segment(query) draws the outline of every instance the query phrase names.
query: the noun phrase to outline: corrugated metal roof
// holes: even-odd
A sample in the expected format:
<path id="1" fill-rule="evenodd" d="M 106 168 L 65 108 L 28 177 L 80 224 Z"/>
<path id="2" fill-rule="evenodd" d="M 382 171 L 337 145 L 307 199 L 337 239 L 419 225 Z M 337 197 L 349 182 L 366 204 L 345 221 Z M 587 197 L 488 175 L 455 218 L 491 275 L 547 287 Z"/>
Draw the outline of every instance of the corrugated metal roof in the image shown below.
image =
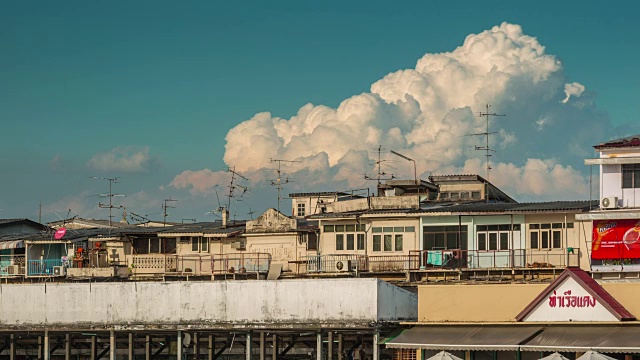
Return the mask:
<path id="1" fill-rule="evenodd" d="M 416 213 L 514 213 L 537 212 L 570 211 L 587 211 L 592 207 L 597 206 L 598 201 L 557 201 L 553 202 L 510 203 L 491 203 L 481 202 L 445 205 L 443 204 L 431 206 L 428 204 L 419 210 L 413 211 Z"/>
<path id="2" fill-rule="evenodd" d="M 609 148 L 635 147 L 640 147 L 640 135 L 634 135 L 626 137 L 620 138 L 608 141 L 595 146 L 593 147 L 599 150 Z"/>

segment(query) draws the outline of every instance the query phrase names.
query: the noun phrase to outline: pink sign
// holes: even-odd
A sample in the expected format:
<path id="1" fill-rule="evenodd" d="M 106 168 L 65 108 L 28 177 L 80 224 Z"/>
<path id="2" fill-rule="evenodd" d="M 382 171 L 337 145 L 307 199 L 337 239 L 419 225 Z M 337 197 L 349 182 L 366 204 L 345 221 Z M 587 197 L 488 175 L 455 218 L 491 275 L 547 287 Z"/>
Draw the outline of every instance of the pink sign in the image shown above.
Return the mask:
<path id="1" fill-rule="evenodd" d="M 62 238 L 66 233 L 66 228 L 60 228 L 55 232 L 54 237 L 54 239 L 58 240 Z"/>

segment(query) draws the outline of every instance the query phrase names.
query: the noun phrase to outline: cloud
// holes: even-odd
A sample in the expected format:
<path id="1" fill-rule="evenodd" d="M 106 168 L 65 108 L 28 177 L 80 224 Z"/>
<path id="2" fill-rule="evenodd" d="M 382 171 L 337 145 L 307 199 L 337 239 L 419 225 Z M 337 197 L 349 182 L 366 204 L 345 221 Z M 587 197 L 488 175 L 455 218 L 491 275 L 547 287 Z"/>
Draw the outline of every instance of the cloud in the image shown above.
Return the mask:
<path id="1" fill-rule="evenodd" d="M 563 103 L 567 103 L 573 95 L 573 97 L 580 97 L 585 90 L 585 86 L 579 83 L 575 82 L 569 84 L 565 84 L 565 88 L 564 91 L 566 95 L 566 96 L 561 102 Z"/>
<path id="2" fill-rule="evenodd" d="M 148 172 L 158 165 L 158 161 L 150 156 L 150 151 L 148 146 L 140 148 L 130 146 L 128 147 L 117 147 L 110 151 L 94 155 L 87 163 L 87 167 L 93 170 L 104 172 L 139 173 L 143 173 Z"/>
<path id="3" fill-rule="evenodd" d="M 64 167 L 62 158 L 60 154 L 56 154 L 49 163 L 49 166 L 51 170 L 56 171 L 63 169 Z"/>
<path id="4" fill-rule="evenodd" d="M 177 175 L 169 185 L 179 189 L 189 189 L 192 195 L 207 195 L 213 192 L 214 187 L 226 183 L 228 178 L 228 173 L 223 171 L 215 172 L 209 169 L 195 171 L 187 170 Z"/>
<path id="5" fill-rule="evenodd" d="M 464 43 L 450 52 L 427 54 L 418 59 L 414 68 L 395 71 L 374 82 L 369 91 L 346 99 L 336 108 L 306 103 L 289 119 L 273 116 L 267 112 L 259 113 L 230 130 L 226 137 L 224 161 L 259 183 L 264 180 L 264 169 L 273 168 L 270 158 L 297 160 L 302 162 L 289 169 L 299 188 L 343 189 L 366 185 L 362 173 L 372 173 L 377 156 L 373 150 L 381 144 L 386 151 L 392 149 L 416 160 L 418 170 L 423 176 L 433 173 L 473 172 L 484 175 L 483 152 L 475 150 L 486 145 L 484 136 L 471 136 L 486 132 L 487 119 L 479 114 L 486 111 L 506 116 L 490 116 L 491 148 L 497 151 L 492 157 L 492 179 L 514 197 L 538 196 L 539 200 L 553 198 L 585 198 L 584 177 L 578 169 L 590 146 L 605 138 L 611 126 L 607 115 L 596 108 L 589 92 L 580 83 L 567 81 L 562 63 L 533 37 L 525 34 L 519 25 L 504 23 L 489 30 L 467 36 Z M 209 170 L 183 172 L 174 179 L 171 186 L 189 188 L 196 192 L 205 191 L 218 181 L 218 175 Z M 397 163 L 382 163 L 398 176 L 413 177 L 413 165 L 396 157 Z M 580 97 L 579 104 L 572 99 Z"/>

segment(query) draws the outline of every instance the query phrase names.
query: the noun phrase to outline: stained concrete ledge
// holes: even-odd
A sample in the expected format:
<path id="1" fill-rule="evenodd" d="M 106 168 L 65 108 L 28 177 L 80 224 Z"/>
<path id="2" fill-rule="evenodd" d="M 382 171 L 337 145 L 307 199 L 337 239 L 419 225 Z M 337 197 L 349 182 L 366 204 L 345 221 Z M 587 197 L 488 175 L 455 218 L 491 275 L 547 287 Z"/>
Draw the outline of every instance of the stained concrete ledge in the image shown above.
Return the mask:
<path id="1" fill-rule="evenodd" d="M 22 330 L 29 329 L 151 329 L 188 329 L 283 328 L 355 328 L 370 327 L 390 322 L 417 321 L 417 295 L 378 279 L 298 279 L 269 281 L 159 282 L 66 283 L 46 284 L 6 284 L 0 286 L 0 327 L 4 329 Z"/>

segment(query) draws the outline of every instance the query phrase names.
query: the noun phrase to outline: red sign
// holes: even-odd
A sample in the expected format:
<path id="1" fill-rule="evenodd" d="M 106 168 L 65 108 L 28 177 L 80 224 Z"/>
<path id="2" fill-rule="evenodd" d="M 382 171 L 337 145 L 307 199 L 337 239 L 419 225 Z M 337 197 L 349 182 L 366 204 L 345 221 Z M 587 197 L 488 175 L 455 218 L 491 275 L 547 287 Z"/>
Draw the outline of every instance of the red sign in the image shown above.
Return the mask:
<path id="1" fill-rule="evenodd" d="M 565 291 L 563 295 L 558 295 L 554 289 L 553 295 L 549 297 L 549 306 L 552 307 L 595 307 L 596 303 L 596 299 L 592 296 L 587 295 L 585 296 L 579 296 L 571 295 L 571 290 Z"/>
<path id="2" fill-rule="evenodd" d="M 593 222 L 593 232 L 592 255 L 592 259 L 623 259 L 640 258 L 640 220 L 601 220 Z"/>

